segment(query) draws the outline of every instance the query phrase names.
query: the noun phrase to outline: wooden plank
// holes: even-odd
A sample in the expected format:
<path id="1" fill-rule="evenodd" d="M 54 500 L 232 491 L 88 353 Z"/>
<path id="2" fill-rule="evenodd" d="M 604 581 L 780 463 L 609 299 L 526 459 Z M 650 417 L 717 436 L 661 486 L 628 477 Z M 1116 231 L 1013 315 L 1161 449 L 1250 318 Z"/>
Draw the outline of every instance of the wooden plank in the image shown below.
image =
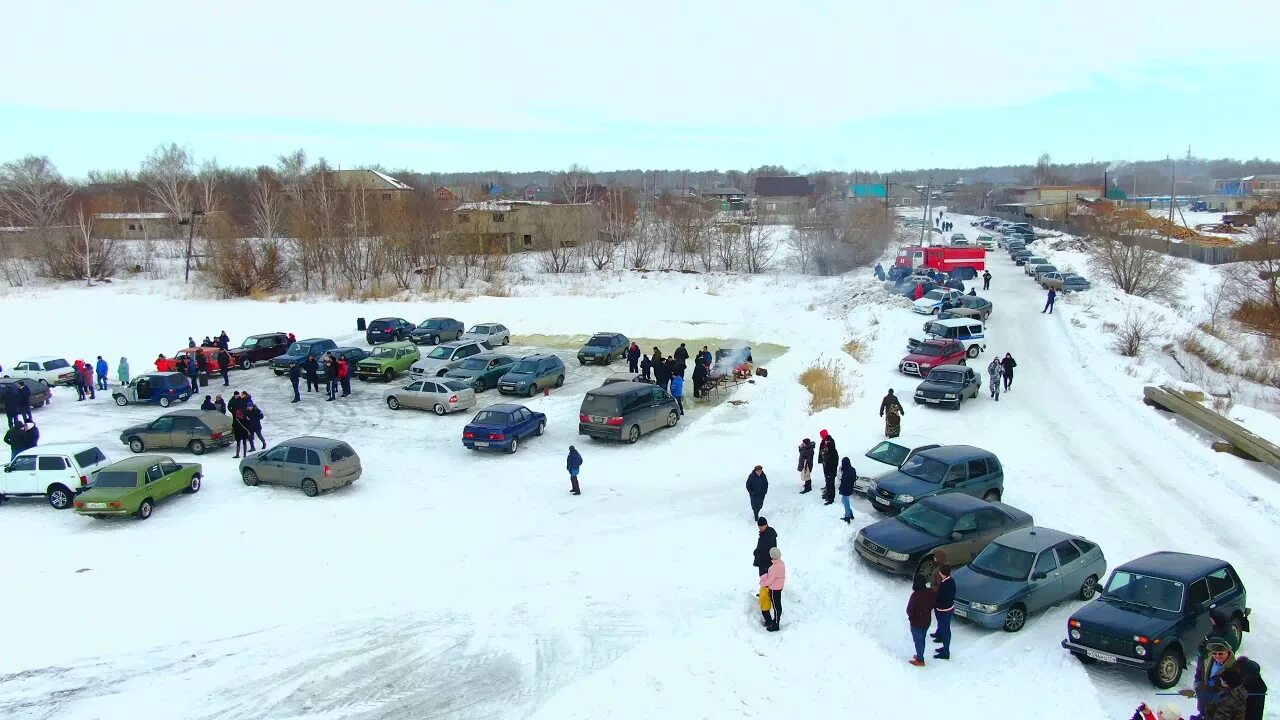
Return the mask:
<path id="1" fill-rule="evenodd" d="M 1280 470 L 1280 447 L 1253 433 L 1231 420 L 1204 406 L 1184 392 L 1167 386 L 1145 386 L 1143 402 L 1180 415 L 1200 427 L 1224 439 L 1234 448 L 1236 452 Z"/>

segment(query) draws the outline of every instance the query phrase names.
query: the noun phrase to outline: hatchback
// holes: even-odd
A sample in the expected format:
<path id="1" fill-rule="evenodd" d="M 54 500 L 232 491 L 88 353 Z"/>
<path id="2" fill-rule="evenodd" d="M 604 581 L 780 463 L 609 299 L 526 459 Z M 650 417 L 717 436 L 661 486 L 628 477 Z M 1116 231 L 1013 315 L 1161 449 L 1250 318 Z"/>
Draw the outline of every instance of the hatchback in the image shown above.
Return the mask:
<path id="1" fill-rule="evenodd" d="M 580 406 L 579 433 L 598 440 L 623 440 L 634 444 L 643 434 L 665 427 L 674 427 L 679 423 L 680 409 L 676 400 L 663 388 L 648 384 L 635 382 L 618 382 L 604 385 L 587 393 Z"/>
<path id="2" fill-rule="evenodd" d="M 204 454 L 207 449 L 229 446 L 233 441 L 232 424 L 230 417 L 219 412 L 196 409 L 184 409 L 167 413 L 149 423 L 130 427 L 121 432 L 119 439 L 135 453 L 141 453 L 147 450 L 184 448 L 196 455 Z"/>
<path id="3" fill-rule="evenodd" d="M 544 389 L 563 386 L 565 376 L 565 365 L 559 357 L 549 354 L 538 354 L 519 359 L 499 380 L 498 389 L 501 394 L 511 394 L 531 396 Z"/>
<path id="4" fill-rule="evenodd" d="M 414 324 L 402 318 L 392 317 L 374 319 L 366 328 L 366 340 L 370 345 L 405 340 L 415 328 Z"/>
<path id="5" fill-rule="evenodd" d="M 410 369 L 410 373 L 413 377 L 418 378 L 429 376 L 443 376 L 449 371 L 459 366 L 466 359 L 492 349 L 483 341 L 457 341 L 441 344 L 432 349 L 430 353 L 413 364 Z"/>
<path id="6" fill-rule="evenodd" d="M 133 378 L 128 385 L 117 389 L 112 393 L 116 404 L 123 407 L 131 403 L 157 403 L 162 407 L 167 407 L 177 401 L 186 401 L 191 396 L 191 384 L 187 377 L 175 372 L 148 374 Z"/>
<path id="7" fill-rule="evenodd" d="M 351 485 L 362 475 L 362 465 L 359 457 L 349 444 L 340 440 L 311 436 L 303 436 L 282 442 L 274 447 L 244 458 L 238 466 L 244 485 L 255 486 L 263 483 L 298 488 L 309 497 L 314 497 L 322 492 Z"/>
<path id="8" fill-rule="evenodd" d="M 996 538 L 1018 528 L 1033 525 L 1033 517 L 1022 510 L 997 502 L 989 502 L 962 495 L 945 495 L 926 498 L 894 517 L 868 525 L 858 532 L 854 540 L 854 550 L 859 557 L 878 568 L 896 574 L 930 577 L 936 567 L 935 551 L 942 550 L 948 563 L 955 567 L 964 566 Z"/>
<path id="9" fill-rule="evenodd" d="M 461 339 L 464 328 L 462 322 L 452 318 L 440 317 L 426 319 L 409 332 L 408 339 L 416 344 L 426 344 L 435 345 L 448 341 L 455 341 Z"/>
<path id="10" fill-rule="evenodd" d="M 581 364 L 593 363 L 610 364 L 613 360 L 625 357 L 630 342 L 626 336 L 619 333 L 605 332 L 599 332 L 592 336 L 577 353 L 577 358 Z"/>
<path id="11" fill-rule="evenodd" d="M 461 380 L 466 383 L 477 392 L 496 387 L 501 377 L 506 374 L 518 360 L 508 355 L 493 353 L 482 353 L 465 359 L 456 367 L 446 373 L 444 377 Z"/>

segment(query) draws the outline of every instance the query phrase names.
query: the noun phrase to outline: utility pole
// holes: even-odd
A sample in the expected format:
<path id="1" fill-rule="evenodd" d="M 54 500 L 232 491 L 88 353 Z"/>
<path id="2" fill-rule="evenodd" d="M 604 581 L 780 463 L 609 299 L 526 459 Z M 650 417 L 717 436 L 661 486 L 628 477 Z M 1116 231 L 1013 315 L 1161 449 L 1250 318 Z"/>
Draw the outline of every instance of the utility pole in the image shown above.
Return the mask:
<path id="1" fill-rule="evenodd" d="M 930 174 L 926 188 L 926 203 L 924 215 L 924 222 L 922 226 L 921 239 L 921 247 L 925 246 L 925 235 L 931 231 L 933 221 L 931 213 L 931 185 L 932 177 Z"/>
<path id="2" fill-rule="evenodd" d="M 1172 227 L 1174 221 L 1174 208 L 1176 188 L 1176 161 L 1173 161 L 1170 157 L 1171 181 L 1171 188 L 1169 198 L 1169 222 Z"/>

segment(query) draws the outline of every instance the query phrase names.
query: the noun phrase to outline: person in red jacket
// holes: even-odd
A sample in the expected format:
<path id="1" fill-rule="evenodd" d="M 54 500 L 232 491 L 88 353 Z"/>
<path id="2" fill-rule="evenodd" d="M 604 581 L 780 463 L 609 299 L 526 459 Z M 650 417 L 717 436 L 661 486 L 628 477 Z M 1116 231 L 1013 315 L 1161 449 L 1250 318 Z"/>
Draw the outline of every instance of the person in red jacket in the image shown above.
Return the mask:
<path id="1" fill-rule="evenodd" d="M 339 357 L 337 365 L 338 380 L 342 388 L 342 392 L 341 397 L 346 397 L 350 395 L 350 381 L 348 360 L 344 357 Z"/>
<path id="2" fill-rule="evenodd" d="M 906 613 L 908 617 L 915 653 L 909 663 L 920 668 L 925 665 L 924 656 L 925 638 L 931 623 L 931 612 L 934 606 L 935 592 L 929 588 L 926 578 L 918 574 L 913 577 L 913 589 L 906 608 Z"/>
<path id="3" fill-rule="evenodd" d="M 914 293 L 914 299 L 918 300 L 924 296 L 925 292 L 923 282 L 916 285 Z"/>

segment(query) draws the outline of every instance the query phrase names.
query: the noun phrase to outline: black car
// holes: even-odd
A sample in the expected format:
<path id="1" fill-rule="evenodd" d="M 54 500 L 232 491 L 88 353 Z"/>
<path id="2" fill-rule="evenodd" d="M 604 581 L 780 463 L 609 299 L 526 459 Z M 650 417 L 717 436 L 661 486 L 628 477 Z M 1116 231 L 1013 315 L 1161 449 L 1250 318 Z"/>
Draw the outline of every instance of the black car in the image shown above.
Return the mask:
<path id="1" fill-rule="evenodd" d="M 879 521 L 860 530 L 854 540 L 854 550 L 859 557 L 876 567 L 894 574 L 907 575 L 920 574 L 928 578 L 934 570 L 933 550 L 944 549 L 948 563 L 956 567 L 965 565 L 997 537 L 1016 529 L 1033 525 L 1033 518 L 1028 513 L 1002 503 L 986 501 L 966 495 L 955 493 L 924 498 L 892 518 Z"/>
<path id="2" fill-rule="evenodd" d="M 366 328 L 366 340 L 370 345 L 405 340 L 415 328 L 412 323 L 402 318 L 388 317 L 373 320 Z"/>
<path id="3" fill-rule="evenodd" d="M 257 363 L 270 361 L 286 353 L 290 344 L 287 333 L 277 332 L 249 336 L 241 345 L 228 351 L 232 358 L 235 366 L 245 370 L 251 368 Z"/>
<path id="4" fill-rule="evenodd" d="M 427 319 L 420 323 L 408 333 L 407 339 L 418 345 L 437 345 L 443 342 L 455 341 L 460 339 L 465 330 L 463 322 L 452 318 L 437 317 Z"/>
<path id="5" fill-rule="evenodd" d="M 914 397 L 915 404 L 945 405 L 958 410 L 966 398 L 976 398 L 981 388 L 981 378 L 973 369 L 963 365 L 941 365 L 930 370 L 926 378 L 917 386 Z"/>
<path id="6" fill-rule="evenodd" d="M 369 352 L 361 348 L 353 347 L 336 347 L 324 352 L 334 355 L 336 357 L 345 357 L 348 363 L 349 369 L 349 377 L 355 377 L 356 364 L 361 360 L 369 356 Z M 323 354 L 317 357 L 320 362 L 318 372 L 318 378 L 322 381 L 328 381 L 330 377 L 323 359 Z"/>
<path id="7" fill-rule="evenodd" d="M 1152 685 L 1165 690 L 1178 684 L 1188 661 L 1196 657 L 1199 643 L 1210 631 L 1210 611 L 1216 610 L 1227 618 L 1230 627 L 1224 639 L 1237 650 L 1249 626 L 1245 587 L 1233 567 L 1225 561 L 1191 554 L 1164 551 L 1146 555 L 1115 568 L 1097 599 L 1070 617 L 1063 646 L 1085 665 L 1097 662 L 1145 670 Z"/>

